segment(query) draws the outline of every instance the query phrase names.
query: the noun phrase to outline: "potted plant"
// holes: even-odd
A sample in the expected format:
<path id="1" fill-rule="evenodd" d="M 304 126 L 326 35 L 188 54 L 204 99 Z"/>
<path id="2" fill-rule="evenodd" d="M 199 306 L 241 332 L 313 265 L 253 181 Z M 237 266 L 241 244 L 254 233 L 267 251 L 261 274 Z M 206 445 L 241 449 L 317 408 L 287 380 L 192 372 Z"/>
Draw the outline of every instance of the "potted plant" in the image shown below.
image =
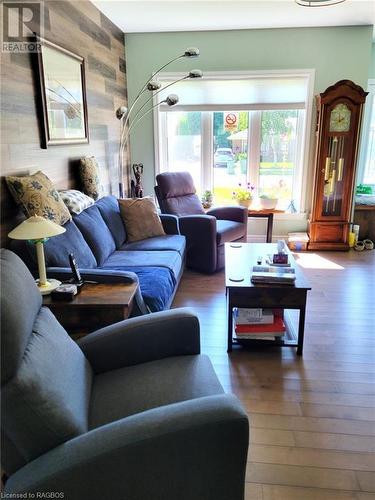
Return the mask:
<path id="1" fill-rule="evenodd" d="M 213 203 L 213 195 L 211 191 L 210 190 L 206 190 L 203 194 L 201 198 L 201 200 L 203 208 L 207 209 L 211 207 Z"/>
<path id="2" fill-rule="evenodd" d="M 252 202 L 253 198 L 253 196 L 254 186 L 249 183 L 248 182 L 245 188 L 244 188 L 240 182 L 237 189 L 232 193 L 232 198 L 236 200 L 238 204 L 243 206 L 247 208 L 249 208 Z"/>
<path id="3" fill-rule="evenodd" d="M 264 194 L 259 197 L 261 210 L 262 209 L 267 210 L 274 210 L 276 207 L 278 202 L 278 198 L 265 194 Z"/>

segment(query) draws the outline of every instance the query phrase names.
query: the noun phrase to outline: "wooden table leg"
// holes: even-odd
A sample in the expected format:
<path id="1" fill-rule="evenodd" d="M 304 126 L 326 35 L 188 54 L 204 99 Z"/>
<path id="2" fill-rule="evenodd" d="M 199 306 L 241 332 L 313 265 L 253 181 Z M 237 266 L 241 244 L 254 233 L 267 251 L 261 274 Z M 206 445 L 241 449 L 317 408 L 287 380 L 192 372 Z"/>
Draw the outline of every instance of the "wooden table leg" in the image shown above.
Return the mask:
<path id="1" fill-rule="evenodd" d="M 228 328 L 228 337 L 227 348 L 227 352 L 231 352 L 232 351 L 232 347 L 233 323 L 233 308 L 231 304 L 230 297 L 230 293 L 228 289 L 227 292 L 227 308 Z"/>
<path id="2" fill-rule="evenodd" d="M 305 321 L 305 315 L 306 301 L 303 306 L 299 309 L 299 319 L 298 334 L 298 338 L 297 355 L 301 356 L 303 352 L 304 335 Z"/>
<path id="3" fill-rule="evenodd" d="M 273 223 L 273 213 L 269 213 L 271 214 L 268 214 L 267 227 L 267 234 L 266 241 L 267 243 L 271 243 L 272 241 Z"/>

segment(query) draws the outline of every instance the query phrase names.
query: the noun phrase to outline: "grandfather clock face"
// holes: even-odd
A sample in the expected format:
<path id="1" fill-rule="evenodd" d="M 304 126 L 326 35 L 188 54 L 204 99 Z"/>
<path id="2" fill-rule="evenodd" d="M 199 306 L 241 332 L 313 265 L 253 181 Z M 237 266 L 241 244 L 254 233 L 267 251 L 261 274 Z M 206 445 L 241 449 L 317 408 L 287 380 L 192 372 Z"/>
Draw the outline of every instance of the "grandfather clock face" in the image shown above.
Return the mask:
<path id="1" fill-rule="evenodd" d="M 347 105 L 343 103 L 338 103 L 333 109 L 330 114 L 329 131 L 332 132 L 347 132 L 350 130 L 351 114 L 351 110 L 347 106 Z"/>

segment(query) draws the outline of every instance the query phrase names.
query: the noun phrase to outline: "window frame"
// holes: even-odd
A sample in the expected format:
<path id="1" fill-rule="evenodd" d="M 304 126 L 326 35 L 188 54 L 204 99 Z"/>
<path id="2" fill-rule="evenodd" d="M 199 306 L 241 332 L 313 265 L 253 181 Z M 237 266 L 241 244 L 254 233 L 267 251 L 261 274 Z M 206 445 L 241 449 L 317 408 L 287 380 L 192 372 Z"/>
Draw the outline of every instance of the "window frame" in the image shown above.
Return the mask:
<path id="1" fill-rule="evenodd" d="M 357 177 L 356 181 L 357 185 L 365 183 L 364 182 L 365 169 L 366 165 L 368 156 L 368 142 L 370 131 L 371 122 L 372 114 L 375 113 L 375 79 L 369 79 L 367 85 L 367 90 L 369 93 L 366 99 L 362 128 L 360 148 L 358 166 Z"/>
<path id="2" fill-rule="evenodd" d="M 306 95 L 304 109 L 305 117 L 298 127 L 301 136 L 299 156 L 299 164 L 296 169 L 293 189 L 301 194 L 299 202 L 299 212 L 295 214 L 287 214 L 288 218 L 298 217 L 306 212 L 307 204 L 307 183 L 310 176 L 310 159 L 312 114 L 314 94 L 315 69 L 296 69 L 294 70 L 285 70 L 214 72 L 204 72 L 204 78 L 214 80 L 220 79 L 225 80 L 258 78 L 262 77 L 277 78 L 283 77 L 288 78 L 297 76 L 306 78 Z M 278 104 L 268 104 L 248 105 L 245 110 L 242 105 L 215 106 L 209 105 L 178 105 L 178 111 L 202 111 L 202 137 L 204 133 L 208 140 L 202 141 L 201 160 L 202 167 L 201 172 L 201 185 L 203 190 L 212 189 L 213 175 L 213 169 L 211 168 L 213 152 L 213 111 L 246 111 L 250 112 L 273 109 L 302 109 L 297 103 L 282 103 Z M 163 146 L 163 137 L 167 134 L 166 117 L 167 113 L 156 106 L 153 113 L 154 125 L 154 140 L 155 176 L 161 172 L 161 165 L 167 163 L 167 148 Z M 176 80 L 187 74 L 183 72 L 166 73 L 159 73 L 158 78 L 161 82 Z M 251 158 L 248 154 L 248 173 L 253 171 L 250 167 L 251 162 L 259 163 L 259 159 Z M 248 141 L 250 140 L 251 130 L 248 126 Z M 154 105 L 158 102 L 154 96 Z M 178 94 L 178 86 L 175 92 Z"/>

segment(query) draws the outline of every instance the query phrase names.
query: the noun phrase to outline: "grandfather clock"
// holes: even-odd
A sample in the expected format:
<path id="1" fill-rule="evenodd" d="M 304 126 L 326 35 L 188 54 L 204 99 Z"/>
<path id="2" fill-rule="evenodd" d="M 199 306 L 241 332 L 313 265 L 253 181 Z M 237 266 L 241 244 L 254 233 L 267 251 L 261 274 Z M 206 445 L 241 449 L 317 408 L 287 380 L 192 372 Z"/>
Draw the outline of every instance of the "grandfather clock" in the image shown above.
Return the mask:
<path id="1" fill-rule="evenodd" d="M 352 204 L 362 111 L 367 94 L 361 87 L 348 80 L 341 80 L 317 96 L 317 138 L 313 200 L 308 229 L 310 241 L 308 246 L 309 250 L 349 250 L 348 235 Z"/>

